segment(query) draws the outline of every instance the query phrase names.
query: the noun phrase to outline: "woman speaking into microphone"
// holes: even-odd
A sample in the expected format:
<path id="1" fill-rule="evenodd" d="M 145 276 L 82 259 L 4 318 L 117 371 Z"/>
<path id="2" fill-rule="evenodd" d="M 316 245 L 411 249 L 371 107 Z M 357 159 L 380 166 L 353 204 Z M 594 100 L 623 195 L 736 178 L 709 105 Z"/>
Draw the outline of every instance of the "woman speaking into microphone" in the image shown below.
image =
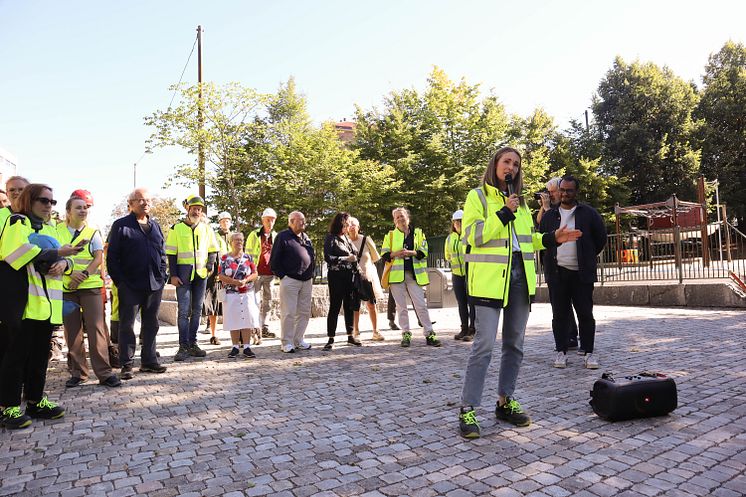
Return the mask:
<path id="1" fill-rule="evenodd" d="M 497 151 L 489 162 L 480 187 L 469 192 L 465 203 L 463 219 L 463 243 L 469 246 L 464 258 L 467 268 L 467 285 L 470 302 L 475 305 L 475 320 L 476 334 L 467 365 L 459 415 L 460 435 L 466 438 L 477 438 L 481 435 L 474 408 L 480 405 L 487 371 L 491 360 L 501 313 L 503 311 L 501 356 L 498 384 L 498 399 L 495 411 L 496 418 L 518 426 L 528 426 L 531 420 L 514 397 L 515 386 L 522 360 L 525 329 L 536 285 L 535 251 L 579 238 L 582 233 L 561 227 L 554 232 L 542 234 L 533 232 L 533 219 L 523 198 L 518 195 L 522 188 L 521 156 L 516 149 L 505 147 Z"/>

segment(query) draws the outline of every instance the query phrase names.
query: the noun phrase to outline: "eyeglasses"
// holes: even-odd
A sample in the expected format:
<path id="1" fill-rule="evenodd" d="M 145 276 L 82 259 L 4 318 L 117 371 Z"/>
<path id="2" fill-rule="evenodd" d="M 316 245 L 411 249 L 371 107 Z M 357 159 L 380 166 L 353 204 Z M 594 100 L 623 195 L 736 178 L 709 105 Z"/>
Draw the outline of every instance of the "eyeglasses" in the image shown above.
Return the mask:
<path id="1" fill-rule="evenodd" d="M 56 206 L 58 201 L 44 197 L 39 197 L 37 198 L 33 199 L 40 202 L 45 205 L 49 205 Z"/>
<path id="2" fill-rule="evenodd" d="M 151 199 L 139 198 L 133 198 L 135 199 L 130 199 L 130 202 L 136 203 L 147 204 L 151 203 Z"/>

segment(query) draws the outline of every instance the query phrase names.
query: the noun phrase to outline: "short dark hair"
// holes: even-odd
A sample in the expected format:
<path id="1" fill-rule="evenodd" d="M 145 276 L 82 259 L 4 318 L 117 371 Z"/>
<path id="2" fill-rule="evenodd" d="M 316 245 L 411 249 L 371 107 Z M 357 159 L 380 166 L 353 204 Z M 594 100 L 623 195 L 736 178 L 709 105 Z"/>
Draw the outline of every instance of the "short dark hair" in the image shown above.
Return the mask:
<path id="1" fill-rule="evenodd" d="M 329 233 L 334 235 L 338 235 L 342 233 L 344 227 L 344 223 L 350 218 L 350 214 L 346 212 L 338 212 L 334 217 L 331 222 L 329 226 Z"/>
<path id="2" fill-rule="evenodd" d="M 562 176 L 561 181 L 565 181 L 572 182 L 575 184 L 575 190 L 578 191 L 580 186 L 580 183 L 578 179 L 572 175 L 571 174 L 567 174 L 567 175 Z"/>

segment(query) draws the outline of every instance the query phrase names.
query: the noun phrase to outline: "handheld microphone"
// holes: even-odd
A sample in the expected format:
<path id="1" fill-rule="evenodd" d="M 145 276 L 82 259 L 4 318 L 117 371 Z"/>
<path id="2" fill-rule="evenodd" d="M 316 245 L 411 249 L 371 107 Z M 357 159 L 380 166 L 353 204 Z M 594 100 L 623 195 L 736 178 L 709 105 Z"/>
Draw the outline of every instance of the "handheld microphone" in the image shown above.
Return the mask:
<path id="1" fill-rule="evenodd" d="M 514 190 L 513 179 L 512 174 L 508 173 L 505 177 L 505 181 L 507 185 L 508 193 L 509 196 L 514 194 Z"/>

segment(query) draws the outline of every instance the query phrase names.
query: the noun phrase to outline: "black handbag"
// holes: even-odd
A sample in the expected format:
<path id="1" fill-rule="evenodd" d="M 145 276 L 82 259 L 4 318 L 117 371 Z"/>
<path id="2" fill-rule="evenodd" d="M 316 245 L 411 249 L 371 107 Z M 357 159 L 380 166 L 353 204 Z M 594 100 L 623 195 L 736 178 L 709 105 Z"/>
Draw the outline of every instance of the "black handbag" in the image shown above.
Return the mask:
<path id="1" fill-rule="evenodd" d="M 607 421 L 617 421 L 666 415 L 677 408 L 677 392 L 676 385 L 673 379 L 659 373 L 645 372 L 616 379 L 608 372 L 603 374 L 602 378 L 596 381 L 590 393 L 591 397 L 589 403 L 596 414 Z"/>

